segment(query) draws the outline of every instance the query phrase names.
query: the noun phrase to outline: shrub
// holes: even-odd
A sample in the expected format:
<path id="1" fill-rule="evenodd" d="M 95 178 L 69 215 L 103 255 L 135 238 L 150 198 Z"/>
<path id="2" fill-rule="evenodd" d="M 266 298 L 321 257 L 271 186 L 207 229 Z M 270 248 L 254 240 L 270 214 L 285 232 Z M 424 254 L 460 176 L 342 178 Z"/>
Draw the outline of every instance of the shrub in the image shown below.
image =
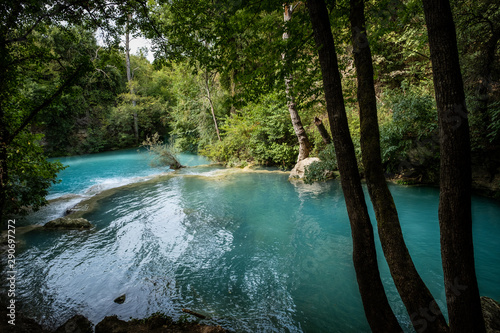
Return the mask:
<path id="1" fill-rule="evenodd" d="M 173 145 L 168 145 L 164 144 L 162 140 L 161 141 L 157 132 L 152 137 L 146 136 L 146 140 L 142 142 L 141 146 L 145 147 L 148 151 L 153 157 L 152 161 L 150 163 L 152 167 L 159 167 L 168 166 L 174 170 L 179 169 L 183 167 L 179 162 L 175 156 L 173 150 Z"/>
<path id="2" fill-rule="evenodd" d="M 328 144 L 319 154 L 320 161 L 311 163 L 308 167 L 306 167 L 303 179 L 305 183 L 309 184 L 318 181 L 323 181 L 329 178 L 333 178 L 333 171 L 338 169 L 337 163 L 336 156 L 333 144 Z"/>

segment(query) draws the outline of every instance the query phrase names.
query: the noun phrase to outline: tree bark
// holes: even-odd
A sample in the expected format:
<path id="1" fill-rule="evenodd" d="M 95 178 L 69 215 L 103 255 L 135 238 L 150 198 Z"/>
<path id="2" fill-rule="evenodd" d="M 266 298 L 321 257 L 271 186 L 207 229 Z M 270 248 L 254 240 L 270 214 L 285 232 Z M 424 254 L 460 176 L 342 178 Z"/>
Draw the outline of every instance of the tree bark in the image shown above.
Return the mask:
<path id="1" fill-rule="evenodd" d="M 324 143 L 328 145 L 329 144 L 331 143 L 331 139 L 330 136 L 321 120 L 317 117 L 315 117 L 314 120 L 314 122 L 322 138 Z"/>
<path id="2" fill-rule="evenodd" d="M 206 96 L 209 102 L 214 123 L 218 139 L 218 141 L 221 141 L 220 135 L 216 118 L 215 113 L 213 102 L 211 97 L 210 88 L 210 79 L 208 71 L 206 71 L 205 74 L 205 87 L 207 95 L 208 96 Z"/>
<path id="3" fill-rule="evenodd" d="M 293 82 L 293 78 L 291 74 L 287 74 L 285 78 L 285 83 L 287 103 L 288 108 L 291 118 L 293 127 L 299 143 L 299 154 L 297 159 L 297 163 L 298 162 L 308 157 L 311 149 L 311 145 L 308 138 L 307 134 L 302 124 L 301 119 L 297 110 L 296 104 L 292 92 Z M 284 21 L 285 23 L 291 20 L 294 6 L 286 3 L 284 5 Z M 289 37 L 288 32 L 284 32 L 282 38 L 286 41 Z M 282 56 L 283 61 L 286 61 L 286 52 Z"/>
<path id="4" fill-rule="evenodd" d="M 130 60 L 130 50 L 129 43 L 130 45 L 129 26 L 129 22 L 131 19 L 131 14 L 128 14 L 125 43 L 126 55 L 126 63 L 127 81 L 130 85 L 132 80 Z M 133 110 L 134 132 L 135 139 L 137 144 L 139 141 L 138 118 L 137 112 L 135 108 L 136 104 L 136 100 L 132 100 Z M 135 92 L 134 91 L 131 85 L 130 88 L 130 94 L 133 96 Z"/>
<path id="5" fill-rule="evenodd" d="M 486 332 L 481 309 L 479 293 L 475 270 L 472 231 L 471 202 L 471 162 L 469 129 L 463 84 L 460 67 L 456 39 L 456 33 L 449 2 L 448 0 L 423 0 L 424 10 L 428 33 L 438 114 L 440 145 L 440 184 L 439 215 L 441 242 L 441 252 L 449 318 L 450 332 Z"/>
<path id="6" fill-rule="evenodd" d="M 395 204 L 386 182 L 382 165 L 376 99 L 373 76 L 373 69 L 371 52 L 366 33 L 366 26 L 363 0 L 350 0 L 350 17 L 353 49 L 358 86 L 357 93 L 360 115 L 360 140 L 363 162 L 368 190 L 376 216 L 379 235 L 386 260 L 390 269 L 391 275 L 409 314 L 416 331 L 444 332 L 448 329 L 446 321 L 442 313 L 432 295 L 416 270 L 404 240 Z"/>
<path id="7" fill-rule="evenodd" d="M 314 32 L 322 74 L 328 115 L 340 173 L 341 182 L 351 226 L 353 245 L 353 260 L 358 284 L 367 320 L 373 332 L 401 332 L 402 330 L 388 302 L 380 276 L 377 260 L 373 232 L 362 188 L 353 144 L 350 135 L 342 92 L 341 79 L 338 67 L 336 51 L 327 10 L 324 0 L 309 0 L 307 4 Z"/>

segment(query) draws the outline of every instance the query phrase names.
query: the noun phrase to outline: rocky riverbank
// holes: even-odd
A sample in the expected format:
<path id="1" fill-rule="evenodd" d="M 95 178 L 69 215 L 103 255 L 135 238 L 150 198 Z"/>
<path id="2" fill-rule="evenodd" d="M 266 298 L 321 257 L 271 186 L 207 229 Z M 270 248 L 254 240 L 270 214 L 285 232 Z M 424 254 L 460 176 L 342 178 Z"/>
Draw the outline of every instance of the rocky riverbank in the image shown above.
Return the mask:
<path id="1" fill-rule="evenodd" d="M 0 319 L 0 332 L 25 333 L 125 333 L 140 333 L 144 332 L 157 333 L 179 333 L 183 332 L 204 333 L 222 333 L 229 332 L 220 326 L 208 325 L 187 319 L 183 320 L 175 321 L 171 318 L 163 314 L 154 314 L 147 318 L 141 319 L 133 319 L 129 321 L 124 321 L 119 319 L 115 316 L 110 316 L 106 317 L 95 326 L 85 317 L 81 315 L 76 315 L 55 330 L 43 328 L 42 326 L 22 312 L 16 311 L 13 322 L 9 323 L 9 311 L 6 303 L 4 299 L 1 303 Z M 15 325 L 10 324 L 15 322 Z"/>

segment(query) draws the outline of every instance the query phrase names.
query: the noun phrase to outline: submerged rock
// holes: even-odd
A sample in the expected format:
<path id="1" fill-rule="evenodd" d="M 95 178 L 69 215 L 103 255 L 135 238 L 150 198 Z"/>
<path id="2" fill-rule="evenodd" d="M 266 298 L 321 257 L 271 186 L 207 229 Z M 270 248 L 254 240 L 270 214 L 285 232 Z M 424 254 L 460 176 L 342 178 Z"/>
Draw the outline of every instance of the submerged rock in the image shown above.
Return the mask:
<path id="1" fill-rule="evenodd" d="M 51 221 L 47 222 L 44 226 L 45 229 L 90 229 L 93 225 L 87 220 L 83 218 L 82 218 L 61 217 Z"/>
<path id="2" fill-rule="evenodd" d="M 289 178 L 291 179 L 296 178 L 304 178 L 305 168 L 314 162 L 319 162 L 320 160 L 319 158 L 315 157 L 310 157 L 303 160 L 299 161 L 291 171 L 290 174 Z"/>
<path id="3" fill-rule="evenodd" d="M 481 305 L 487 333 L 500 333 L 500 304 L 494 300 L 488 297 L 482 296 L 481 299 Z"/>

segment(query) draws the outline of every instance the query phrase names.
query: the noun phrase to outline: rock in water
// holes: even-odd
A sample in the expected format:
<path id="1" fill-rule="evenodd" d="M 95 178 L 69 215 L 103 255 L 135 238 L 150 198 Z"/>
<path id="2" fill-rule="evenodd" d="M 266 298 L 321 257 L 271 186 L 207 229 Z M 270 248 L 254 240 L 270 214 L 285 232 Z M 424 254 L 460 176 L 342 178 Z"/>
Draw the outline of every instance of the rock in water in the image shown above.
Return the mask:
<path id="1" fill-rule="evenodd" d="M 289 177 L 289 179 L 300 178 L 304 178 L 305 168 L 314 162 L 319 162 L 320 160 L 319 158 L 315 157 L 310 157 L 303 160 L 299 161 L 291 171 Z"/>
<path id="2" fill-rule="evenodd" d="M 93 226 L 92 225 L 89 221 L 83 218 L 78 218 L 62 217 L 48 222 L 44 225 L 45 230 L 46 229 L 89 229 Z"/>
<path id="3" fill-rule="evenodd" d="M 126 299 L 126 295 L 125 294 L 118 297 L 113 301 L 118 304 L 122 304 L 124 303 Z"/>
<path id="4" fill-rule="evenodd" d="M 500 304 L 494 300 L 488 297 L 482 296 L 481 299 L 481 305 L 487 333 L 500 333 Z"/>

